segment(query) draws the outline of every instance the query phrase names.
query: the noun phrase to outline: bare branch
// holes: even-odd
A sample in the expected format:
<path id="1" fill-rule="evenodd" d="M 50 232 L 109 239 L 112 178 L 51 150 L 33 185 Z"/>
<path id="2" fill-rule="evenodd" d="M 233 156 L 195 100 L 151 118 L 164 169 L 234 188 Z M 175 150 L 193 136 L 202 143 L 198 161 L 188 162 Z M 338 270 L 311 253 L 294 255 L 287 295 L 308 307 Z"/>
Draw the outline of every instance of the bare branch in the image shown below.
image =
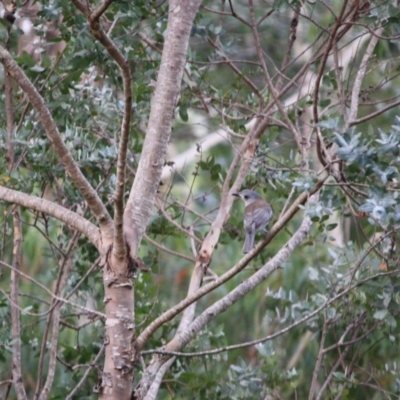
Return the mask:
<path id="1" fill-rule="evenodd" d="M 191 262 L 195 262 L 195 259 L 191 257 L 172 250 L 159 243 L 152 239 L 146 234 L 144 234 L 144 237 L 147 241 L 160 250 L 179 258 L 181 258 Z"/>
<path id="2" fill-rule="evenodd" d="M 47 324 L 49 327 L 51 322 L 52 326 L 52 333 L 50 347 L 50 354 L 48 364 L 47 376 L 45 384 L 39 396 L 39 400 L 45 400 L 47 399 L 54 380 L 57 360 L 57 352 L 59 332 L 61 307 L 65 304 L 61 302 L 53 299 L 52 305 L 52 309 L 47 318 Z M 61 295 L 68 279 L 73 262 L 73 258 L 71 254 L 72 251 L 76 245 L 79 238 L 78 232 L 75 232 L 66 252 L 65 256 L 61 263 L 54 293 L 54 295 L 59 296 Z M 45 349 L 47 346 L 46 334 L 44 339 L 45 343 Z"/>
<path id="3" fill-rule="evenodd" d="M 103 344 L 100 349 L 98 353 L 93 361 L 87 369 L 81 379 L 74 388 L 69 394 L 66 398 L 66 400 L 72 400 L 78 391 L 88 378 L 89 374 L 96 365 L 102 355 L 104 351 L 104 344 Z"/>
<path id="4" fill-rule="evenodd" d="M 260 40 L 259 34 L 256 27 L 256 22 L 254 12 L 253 2 L 254 1 L 250 0 L 249 5 L 250 12 L 252 24 L 251 27 L 256 47 L 258 57 L 261 64 L 265 80 L 267 84 L 268 89 L 272 96 L 274 104 L 278 109 L 289 130 L 292 134 L 302 155 L 302 167 L 306 167 L 306 146 L 303 145 L 300 134 L 296 128 L 293 124 L 285 111 L 283 106 L 280 100 L 278 91 L 273 84 L 265 63 L 263 52 Z M 283 67 L 287 69 L 287 65 Z"/>
<path id="5" fill-rule="evenodd" d="M 340 355 L 336 362 L 332 367 L 325 381 L 320 388 L 320 389 L 316 397 L 316 400 L 321 400 L 324 394 L 324 393 L 334 376 L 334 374 L 341 364 L 352 347 L 348 346 L 344 350 Z M 358 332 L 361 328 L 361 326 L 358 326 L 355 331 L 353 335 L 353 338 L 357 336 Z"/>
<path id="6" fill-rule="evenodd" d="M 312 379 L 309 392 L 309 400 L 313 400 L 315 391 L 317 390 L 317 381 L 323 359 L 325 354 L 323 350 L 324 348 L 326 338 L 327 330 L 327 322 L 325 317 L 323 323 L 321 336 L 319 345 L 319 349 L 318 353 L 314 367 Z"/>
<path id="7" fill-rule="evenodd" d="M 8 71 L 4 70 L 4 83 L 5 103 L 7 126 L 7 148 L 6 159 L 8 166 L 8 170 L 11 171 L 13 167 L 14 161 L 14 142 L 13 144 L 14 136 L 14 113 L 12 99 L 12 86 L 11 77 Z"/>
<path id="8" fill-rule="evenodd" d="M 103 29 L 99 21 L 100 17 L 111 4 L 112 0 L 104 0 L 98 8 L 89 15 L 90 10 L 77 0 L 73 0 L 74 3 L 88 19 L 91 31 L 94 36 L 105 48 L 118 66 L 121 72 L 123 82 L 124 104 L 124 108 L 118 152 L 117 175 L 116 184 L 114 194 L 114 205 L 115 209 L 114 222 L 114 230 L 113 253 L 118 259 L 123 259 L 126 251 L 123 233 L 123 221 L 124 203 L 123 198 L 125 190 L 126 170 L 127 155 L 130 132 L 130 127 L 132 115 L 132 76 L 128 60 L 124 56 L 120 50 Z"/>
<path id="9" fill-rule="evenodd" d="M 340 13 L 332 29 L 329 33 L 329 38 L 322 56 L 317 74 L 317 78 L 315 80 L 315 86 L 313 96 L 313 112 L 314 122 L 316 125 L 319 121 L 318 109 L 319 103 L 320 87 L 323 75 L 328 58 L 334 42 L 338 40 L 337 35 L 343 19 L 347 5 L 348 0 L 344 0 L 344 1 L 341 7 Z M 322 165 L 325 167 L 329 165 L 329 161 L 325 158 L 328 157 L 327 151 L 325 147 L 323 139 L 320 133 L 319 127 L 317 125 L 316 129 L 317 147 L 317 151 L 318 157 Z"/>
<path id="10" fill-rule="evenodd" d="M 177 229 L 190 237 L 198 243 L 201 243 L 202 241 L 188 230 L 173 220 L 173 219 L 164 208 L 164 205 L 162 200 L 157 198 L 156 201 L 156 205 L 158 209 L 169 223 L 177 228 Z"/>
<path id="11" fill-rule="evenodd" d="M 314 317 L 338 300 L 345 296 L 356 288 L 366 283 L 374 280 L 380 277 L 384 277 L 398 274 L 399 270 L 397 269 L 392 271 L 384 273 L 378 273 L 368 277 L 344 289 L 333 297 L 326 300 L 326 302 L 316 309 L 293 323 L 275 333 L 257 339 L 242 343 L 226 346 L 219 348 L 197 352 L 189 352 L 169 351 L 162 349 L 146 350 L 141 353 L 142 355 L 153 354 L 170 355 L 180 357 L 198 357 L 218 354 L 224 352 L 252 346 L 269 341 L 286 333 Z M 357 341 L 357 339 L 354 340 L 343 344 L 344 345 L 352 344 Z M 335 344 L 329 348 L 329 350 L 340 346 L 340 344 Z M 327 349 L 322 349 L 324 353 Z"/>
<path id="12" fill-rule="evenodd" d="M 22 276 L 26 279 L 34 283 L 43 290 L 47 293 L 54 299 L 63 303 L 68 304 L 72 307 L 77 308 L 84 311 L 89 315 L 94 314 L 102 319 L 106 318 L 105 314 L 92 309 L 90 309 L 81 305 L 56 295 L 44 285 L 39 282 L 30 276 L 21 271 L 17 270 L 12 266 L 0 260 L 0 264 L 4 265 L 6 267 Z M 31 313 L 24 311 L 24 313 L 32 315 Z M 45 315 L 46 313 L 42 314 Z M 36 315 L 40 314 L 33 314 Z"/>
<path id="13" fill-rule="evenodd" d="M 379 36 L 382 32 L 384 28 L 380 27 L 375 30 L 376 35 L 372 36 L 359 66 L 354 83 L 353 84 L 349 115 L 348 114 L 346 126 L 350 126 L 356 119 L 359 106 L 359 99 L 361 87 L 366 71 L 368 63 L 379 39 Z"/>
<path id="14" fill-rule="evenodd" d="M 27 96 L 32 105 L 36 111 L 45 130 L 48 138 L 51 142 L 56 152 L 65 168 L 67 173 L 83 196 L 99 222 L 101 229 L 112 229 L 112 222 L 107 210 L 96 192 L 83 175 L 63 141 L 56 125 L 44 100 L 37 90 L 14 60 L 6 49 L 0 46 L 0 58 L 5 68 L 15 80 Z"/>
<path id="15" fill-rule="evenodd" d="M 111 4 L 114 1 L 112 0 L 103 0 L 103 1 L 92 13 L 90 17 L 90 19 L 94 20 L 98 20 L 101 16 L 107 9 Z"/>
<path id="16" fill-rule="evenodd" d="M 204 326 L 206 324 L 239 300 L 258 285 L 262 282 L 276 270 L 280 267 L 283 262 L 288 259 L 293 252 L 303 241 L 306 237 L 312 225 L 311 219 L 307 216 L 305 216 L 301 225 L 295 234 L 291 238 L 277 253 L 273 258 L 249 278 L 244 281 L 240 284 L 227 295 L 209 307 L 192 322 L 184 332 L 182 332 L 165 347 L 165 351 L 180 349 L 192 340 Z M 310 198 L 309 202 L 316 202 L 319 196 L 316 194 Z"/>
<path id="17" fill-rule="evenodd" d="M 207 37 L 207 41 L 217 50 L 220 52 L 222 58 L 235 73 L 248 85 L 261 101 L 263 97 L 262 94 L 254 83 L 237 67 L 236 66 L 232 60 L 231 60 L 226 56 L 222 54 L 223 51 L 220 46 L 209 37 Z"/>
<path id="18" fill-rule="evenodd" d="M 97 247 L 99 247 L 100 232 L 96 226 L 81 216 L 57 204 L 47 200 L 46 199 L 33 196 L 1 186 L 0 187 L 0 199 L 12 204 L 16 204 L 45 214 L 53 217 L 76 229 L 87 237 L 91 243 Z"/>
<path id="19" fill-rule="evenodd" d="M 20 217 L 20 210 L 18 206 L 14 206 L 13 210 L 14 228 L 13 268 L 14 269 L 11 273 L 10 286 L 11 292 L 10 296 L 11 300 L 12 340 L 12 373 L 14 386 L 18 400 L 27 399 L 27 397 L 22 378 L 23 377 L 21 367 L 21 338 L 20 315 L 18 304 L 19 290 L 19 276 L 18 272 L 20 268 L 22 244 L 22 225 Z"/>
<path id="20" fill-rule="evenodd" d="M 161 385 L 163 377 L 175 360 L 175 357 L 172 357 L 164 363 L 159 370 L 156 375 L 149 389 L 144 398 L 144 400 L 155 400 L 157 397 L 160 385 Z"/>
<path id="21" fill-rule="evenodd" d="M 291 55 L 294 43 L 296 39 L 296 34 L 299 21 L 300 7 L 296 6 L 295 5 L 293 17 L 291 21 L 290 28 L 290 33 L 287 47 L 282 63 L 282 65 L 277 82 L 275 87 L 277 91 L 280 91 L 283 83 L 283 79 L 286 73 L 287 69 L 289 65 Z"/>
<path id="22" fill-rule="evenodd" d="M 137 173 L 125 210 L 124 230 L 130 247 L 131 256 L 135 255 L 152 211 L 154 200 L 159 184 L 168 144 L 171 132 L 172 122 L 184 71 L 189 38 L 194 18 L 201 2 L 200 0 L 190 1 L 184 1 L 172 0 L 170 4 L 168 19 L 167 33 L 160 66 L 157 83 L 152 103 L 147 132 Z"/>
<path id="23" fill-rule="evenodd" d="M 349 126 L 354 126 L 360 124 L 380 115 L 391 109 L 396 107 L 400 105 L 400 100 L 395 102 L 394 102 L 378 110 L 358 119 L 349 122 Z"/>
<path id="24" fill-rule="evenodd" d="M 317 192 L 321 187 L 326 178 L 317 183 L 315 190 L 310 193 L 303 193 L 297 198 L 289 209 L 275 224 L 269 231 L 264 240 L 260 241 L 254 249 L 243 257 L 237 264 L 224 274 L 214 281 L 202 287 L 197 291 L 187 297 L 171 309 L 166 311 L 153 321 L 145 329 L 137 338 L 136 343 L 139 349 L 142 348 L 150 336 L 162 325 L 173 318 L 188 306 L 202 297 L 206 294 L 218 287 L 230 279 L 247 266 L 249 261 L 262 251 L 262 250 L 293 216 L 298 211 L 298 206 L 305 203 L 310 195 Z"/>

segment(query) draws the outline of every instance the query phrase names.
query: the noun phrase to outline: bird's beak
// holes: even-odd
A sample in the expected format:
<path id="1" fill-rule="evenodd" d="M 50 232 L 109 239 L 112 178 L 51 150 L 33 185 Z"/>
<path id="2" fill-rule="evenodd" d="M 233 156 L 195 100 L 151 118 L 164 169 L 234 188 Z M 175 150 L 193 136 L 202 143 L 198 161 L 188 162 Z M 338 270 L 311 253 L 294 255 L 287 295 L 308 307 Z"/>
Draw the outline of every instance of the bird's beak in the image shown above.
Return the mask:
<path id="1" fill-rule="evenodd" d="M 232 193 L 232 195 L 236 197 L 240 197 L 241 196 L 237 193 Z"/>

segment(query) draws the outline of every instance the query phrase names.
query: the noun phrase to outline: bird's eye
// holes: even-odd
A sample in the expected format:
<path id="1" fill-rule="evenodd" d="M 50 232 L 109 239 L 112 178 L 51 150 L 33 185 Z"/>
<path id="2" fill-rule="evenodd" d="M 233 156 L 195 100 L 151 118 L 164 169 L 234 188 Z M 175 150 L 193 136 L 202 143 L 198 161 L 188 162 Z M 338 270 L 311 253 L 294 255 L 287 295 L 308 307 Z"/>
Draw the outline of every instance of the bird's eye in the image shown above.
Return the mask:
<path id="1" fill-rule="evenodd" d="M 246 195 L 245 194 L 244 199 L 248 199 L 248 196 Z"/>

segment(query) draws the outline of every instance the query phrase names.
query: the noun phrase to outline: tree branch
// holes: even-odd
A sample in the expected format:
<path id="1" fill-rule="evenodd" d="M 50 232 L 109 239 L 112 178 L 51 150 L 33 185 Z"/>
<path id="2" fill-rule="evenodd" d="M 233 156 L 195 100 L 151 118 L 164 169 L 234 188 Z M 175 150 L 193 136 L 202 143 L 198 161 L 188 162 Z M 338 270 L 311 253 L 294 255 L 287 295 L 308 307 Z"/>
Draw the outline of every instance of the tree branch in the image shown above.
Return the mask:
<path id="1" fill-rule="evenodd" d="M 77 0 L 72 0 L 76 6 L 87 18 L 91 31 L 94 36 L 104 47 L 120 69 L 123 82 L 124 104 L 124 109 L 121 127 L 121 134 L 119 142 L 116 184 L 114 194 L 114 228 L 113 255 L 120 259 L 124 258 L 126 250 L 123 232 L 123 221 L 124 203 L 123 199 L 125 190 L 127 154 L 130 134 L 130 127 L 132 115 L 132 76 L 128 60 L 124 56 L 120 50 L 105 32 L 102 27 L 99 21 L 100 16 L 104 13 L 113 0 L 104 0 L 99 7 L 90 14 L 90 9 Z"/>
<path id="2" fill-rule="evenodd" d="M 68 304 L 72 307 L 82 310 L 89 315 L 95 315 L 99 317 L 103 320 L 106 320 L 106 315 L 102 313 L 73 302 L 59 296 L 54 295 L 47 287 L 36 280 L 30 276 L 19 270 L 16 270 L 13 266 L 6 263 L 0 260 L 0 264 L 1 264 L 13 271 L 17 272 L 18 274 L 22 276 L 26 279 L 34 283 L 39 287 L 51 296 L 51 298 L 63 303 Z M 33 315 L 38 316 L 46 315 L 48 312 L 41 314 L 34 314 L 24 310 L 23 312 L 29 315 Z"/>
<path id="3" fill-rule="evenodd" d="M 251 27 L 259 60 L 263 70 L 264 78 L 267 84 L 268 89 L 272 96 L 275 105 L 278 109 L 283 119 L 296 142 L 299 150 L 302 156 L 302 167 L 305 167 L 306 161 L 306 146 L 303 147 L 300 133 L 298 132 L 285 111 L 281 102 L 278 91 L 273 84 L 264 60 L 262 48 L 258 31 L 257 32 L 256 21 L 254 11 L 253 1 L 251 0 L 249 2 L 249 7 L 251 19 Z M 287 68 L 287 65 L 284 67 Z"/>
<path id="4" fill-rule="evenodd" d="M 22 377 L 23 377 L 21 367 L 21 333 L 19 303 L 19 276 L 18 272 L 20 268 L 22 244 L 22 225 L 20 217 L 20 210 L 18 206 L 14 206 L 13 210 L 14 230 L 13 266 L 14 270 L 11 271 L 10 289 L 11 308 L 12 332 L 12 371 L 13 383 L 17 396 L 18 400 L 28 399 L 27 397 Z"/>
<path id="5" fill-rule="evenodd" d="M 23 207 L 37 211 L 53 217 L 76 229 L 87 237 L 92 244 L 99 248 L 100 233 L 98 228 L 93 224 L 78 214 L 48 200 L 30 195 L 1 186 L 0 187 L 0 199 L 12 204 L 17 204 Z"/>
<path id="6" fill-rule="evenodd" d="M 292 237 L 270 261 L 254 274 L 239 285 L 228 294 L 208 308 L 188 325 L 185 330 L 178 331 L 174 337 L 165 347 L 165 351 L 176 351 L 181 349 L 193 339 L 204 326 L 218 315 L 230 307 L 267 278 L 273 272 L 280 267 L 283 262 L 287 260 L 294 250 L 306 237 L 312 225 L 311 219 L 307 216 L 305 216 L 301 225 L 297 231 Z M 146 385 L 153 381 L 166 361 L 171 357 L 167 356 L 157 356 L 149 365 L 144 374 L 141 384 L 137 389 L 141 393 L 146 392 Z M 316 201 L 319 196 L 315 195 L 309 199 L 312 202 Z"/>
<path id="7" fill-rule="evenodd" d="M 155 92 L 153 97 L 146 137 L 144 143 L 136 177 L 125 210 L 124 232 L 130 247 L 131 256 L 135 256 L 152 211 L 155 196 L 159 185 L 162 169 L 164 165 L 167 148 L 170 137 L 172 124 L 184 70 L 189 39 L 193 21 L 201 1 L 197 0 L 190 1 L 184 0 L 171 0 L 169 8 L 167 31 Z"/>
<path id="8" fill-rule="evenodd" d="M 160 385 L 161 385 L 163 377 L 175 360 L 175 357 L 172 357 L 164 363 L 159 370 L 156 375 L 149 389 L 144 398 L 144 400 L 155 400 L 157 397 Z"/>
<path id="9" fill-rule="evenodd" d="M 193 321 L 184 332 L 181 333 L 177 339 L 168 343 L 165 349 L 166 351 L 179 349 L 183 347 L 192 340 L 205 325 L 211 320 L 234 304 L 262 282 L 276 270 L 281 267 L 281 264 L 287 260 L 298 246 L 303 242 L 311 228 L 312 224 L 311 219 L 307 216 L 305 216 L 301 225 L 295 234 L 291 238 L 278 252 L 275 256 L 260 269 L 249 278 L 244 281 L 240 284 L 228 294 L 208 308 Z M 309 202 L 313 203 L 317 201 L 319 195 L 315 194 L 310 198 Z"/>
<path id="10" fill-rule="evenodd" d="M 104 344 L 103 344 L 100 349 L 98 353 L 93 361 L 87 369 L 81 379 L 74 388 L 69 394 L 66 398 L 66 400 L 72 400 L 74 397 L 76 393 L 85 382 L 87 379 L 89 374 L 102 355 L 104 351 Z"/>
<path id="11" fill-rule="evenodd" d="M 51 114 L 42 97 L 23 71 L 13 59 L 9 53 L 4 47 L 0 46 L 0 59 L 6 69 L 15 80 L 27 96 L 32 105 L 36 111 L 48 137 L 61 161 L 67 173 L 87 202 L 88 205 L 95 215 L 102 229 L 112 230 L 112 221 L 107 210 L 96 192 L 92 187 L 80 170 L 78 166 L 62 140 L 61 136 Z"/>
<path id="12" fill-rule="evenodd" d="M 111 4 L 114 1 L 112 0 L 104 0 L 92 13 L 89 17 L 93 20 L 98 20 L 101 16 L 107 9 Z"/>
<path id="13" fill-rule="evenodd" d="M 149 324 L 137 338 L 136 343 L 139 349 L 142 348 L 148 339 L 159 327 L 173 318 L 188 306 L 216 288 L 220 286 L 246 267 L 251 260 L 262 251 L 262 250 L 296 213 L 299 205 L 303 204 L 307 201 L 308 197 L 319 190 L 323 184 L 326 178 L 325 178 L 319 182 L 311 193 L 303 193 L 297 198 L 289 209 L 275 224 L 269 231 L 265 239 L 261 240 L 252 251 L 247 254 L 232 268 L 214 281 L 200 288 L 199 290 L 187 297 L 175 306 L 162 314 Z"/>
<path id="14" fill-rule="evenodd" d="M 45 384 L 39 396 L 39 400 L 47 400 L 54 380 L 57 363 L 57 351 L 59 334 L 60 318 L 61 309 L 64 304 L 62 302 L 58 301 L 53 298 L 51 309 L 47 319 L 48 325 L 52 324 L 52 333 L 50 345 L 50 353 L 48 363 L 47 376 Z M 73 258 L 71 254 L 72 251 L 76 245 L 79 238 L 79 235 L 76 231 L 66 251 L 66 256 L 62 261 L 59 270 L 59 274 L 54 292 L 54 296 L 61 296 L 63 290 L 66 284 L 73 262 Z M 45 343 L 45 348 L 47 347 L 47 343 Z"/>
<path id="15" fill-rule="evenodd" d="M 9 73 L 5 69 L 4 74 L 4 84 L 5 104 L 7 127 L 7 148 L 6 159 L 10 174 L 14 164 L 14 112 L 12 98 L 12 86 L 11 77 Z"/>
<path id="16" fill-rule="evenodd" d="M 395 102 L 394 102 L 378 110 L 358 119 L 351 121 L 349 121 L 349 126 L 354 126 L 360 124 L 376 117 L 386 112 L 387 111 L 400 105 L 400 100 Z"/>
<path id="17" fill-rule="evenodd" d="M 324 319 L 319 346 L 319 348 L 313 372 L 312 379 L 309 392 L 309 400 L 313 400 L 315 391 L 316 391 L 317 387 L 317 381 L 323 359 L 325 354 L 323 350 L 324 350 L 325 340 L 326 340 L 327 328 L 327 322 L 325 318 Z"/>
<path id="18" fill-rule="evenodd" d="M 352 87 L 352 93 L 351 98 L 350 109 L 346 125 L 350 126 L 356 119 L 359 106 L 359 99 L 361 88 L 362 83 L 365 76 L 367 66 L 370 59 L 374 50 L 379 39 L 377 35 L 381 34 L 384 28 L 380 27 L 375 30 L 376 35 L 372 35 L 371 39 L 364 54 L 357 72 L 355 80 Z"/>

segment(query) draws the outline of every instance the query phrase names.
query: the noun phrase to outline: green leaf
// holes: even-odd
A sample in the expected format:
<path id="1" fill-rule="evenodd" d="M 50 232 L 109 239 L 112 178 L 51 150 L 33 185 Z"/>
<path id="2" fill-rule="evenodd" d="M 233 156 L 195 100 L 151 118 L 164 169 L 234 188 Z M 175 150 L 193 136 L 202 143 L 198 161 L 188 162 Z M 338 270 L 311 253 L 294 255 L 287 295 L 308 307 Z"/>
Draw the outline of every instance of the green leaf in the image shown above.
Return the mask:
<path id="1" fill-rule="evenodd" d="M 379 320 L 383 320 L 386 316 L 388 314 L 388 310 L 386 309 L 382 309 L 384 310 L 379 310 L 374 313 L 373 316 L 375 319 Z"/>
<path id="2" fill-rule="evenodd" d="M 328 231 L 331 231 L 335 229 L 338 225 L 337 223 L 331 223 L 333 224 L 329 224 L 326 226 L 326 230 Z"/>
<path id="3" fill-rule="evenodd" d="M 188 113 L 188 109 L 187 105 L 180 105 L 179 108 L 179 115 L 182 120 L 182 121 L 187 122 L 189 118 Z"/>
<path id="4" fill-rule="evenodd" d="M 37 64 L 37 65 L 34 66 L 29 69 L 34 72 L 40 73 L 46 70 L 45 69 L 45 68 Z"/>

